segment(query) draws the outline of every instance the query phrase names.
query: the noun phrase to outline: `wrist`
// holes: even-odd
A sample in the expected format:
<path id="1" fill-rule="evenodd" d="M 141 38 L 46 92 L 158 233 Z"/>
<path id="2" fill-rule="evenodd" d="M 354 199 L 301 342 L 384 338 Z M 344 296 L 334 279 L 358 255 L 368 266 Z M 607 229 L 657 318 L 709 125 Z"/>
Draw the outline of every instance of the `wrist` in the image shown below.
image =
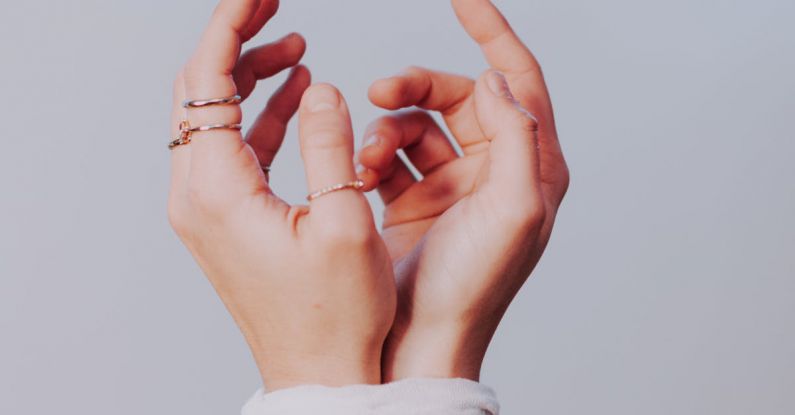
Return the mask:
<path id="1" fill-rule="evenodd" d="M 385 344 L 383 363 L 383 376 L 385 382 L 411 378 L 460 378 L 478 381 L 483 360 L 494 330 L 485 325 L 467 324 L 448 322 L 444 324 L 422 324 L 417 321 L 410 324 L 396 323 Z"/>
<path id="2" fill-rule="evenodd" d="M 302 353 L 292 350 L 288 350 L 284 353 L 260 353 L 254 352 L 255 359 L 261 375 L 265 388 L 268 392 L 306 385 L 318 385 L 332 387 L 381 383 L 380 350 L 369 353 L 351 353 L 349 349 L 340 354 L 334 350 L 328 349 L 317 353 Z"/>

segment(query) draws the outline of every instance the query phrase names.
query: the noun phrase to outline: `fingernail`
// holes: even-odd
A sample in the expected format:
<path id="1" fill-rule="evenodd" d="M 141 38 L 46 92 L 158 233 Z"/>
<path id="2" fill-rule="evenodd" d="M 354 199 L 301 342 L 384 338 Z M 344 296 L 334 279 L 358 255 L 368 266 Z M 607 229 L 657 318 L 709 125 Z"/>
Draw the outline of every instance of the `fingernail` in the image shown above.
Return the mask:
<path id="1" fill-rule="evenodd" d="M 368 170 L 364 166 L 360 164 L 356 164 L 355 169 L 356 175 L 360 177 Z"/>
<path id="2" fill-rule="evenodd" d="M 380 145 L 381 141 L 382 141 L 380 136 L 376 134 L 368 136 L 364 141 L 363 146 L 364 147 L 368 147 Z"/>
<path id="3" fill-rule="evenodd" d="M 329 86 L 321 86 L 319 87 L 315 87 L 310 90 L 307 95 L 306 100 L 307 109 L 311 112 L 316 112 L 332 110 L 338 108 L 340 104 L 339 94 Z"/>
<path id="4" fill-rule="evenodd" d="M 513 96 L 508 85 L 505 76 L 501 72 L 497 71 L 491 71 L 487 76 L 487 84 L 492 92 L 496 95 L 503 98 L 507 98 L 513 100 Z"/>

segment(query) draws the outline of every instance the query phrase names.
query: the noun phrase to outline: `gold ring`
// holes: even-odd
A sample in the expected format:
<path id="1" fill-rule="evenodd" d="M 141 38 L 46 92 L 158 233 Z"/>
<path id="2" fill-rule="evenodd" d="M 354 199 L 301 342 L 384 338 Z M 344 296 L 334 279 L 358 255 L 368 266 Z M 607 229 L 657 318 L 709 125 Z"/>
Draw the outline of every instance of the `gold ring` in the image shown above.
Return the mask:
<path id="1" fill-rule="evenodd" d="M 193 133 L 198 132 L 202 132 L 221 129 L 242 130 L 242 124 L 226 124 L 222 123 L 207 125 L 196 127 L 191 127 L 186 119 L 179 124 L 180 135 L 168 144 L 169 150 L 172 150 L 179 146 L 190 144 L 192 140 L 191 138 Z"/>
<path id="2" fill-rule="evenodd" d="M 211 106 L 222 105 L 227 105 L 238 104 L 242 102 L 242 97 L 239 95 L 235 95 L 229 97 L 212 99 L 202 100 L 187 100 L 183 102 L 183 108 L 187 109 L 192 108 L 199 108 Z"/>
<path id="3" fill-rule="evenodd" d="M 188 128 L 186 131 L 189 133 L 202 132 L 221 129 L 242 130 L 242 124 L 229 124 L 219 123 L 217 124 L 205 125 L 197 127 Z"/>
<path id="4" fill-rule="evenodd" d="M 189 125 L 187 121 L 181 121 L 179 127 L 180 133 L 178 137 L 169 143 L 168 148 L 172 150 L 179 146 L 189 144 L 191 140 L 189 129 Z"/>
<path id="5" fill-rule="evenodd" d="M 338 184 L 327 187 L 312 193 L 308 195 L 306 199 L 310 202 L 320 197 L 336 192 L 347 189 L 360 190 L 364 187 L 365 184 L 363 180 L 356 180 L 351 182 Z"/>

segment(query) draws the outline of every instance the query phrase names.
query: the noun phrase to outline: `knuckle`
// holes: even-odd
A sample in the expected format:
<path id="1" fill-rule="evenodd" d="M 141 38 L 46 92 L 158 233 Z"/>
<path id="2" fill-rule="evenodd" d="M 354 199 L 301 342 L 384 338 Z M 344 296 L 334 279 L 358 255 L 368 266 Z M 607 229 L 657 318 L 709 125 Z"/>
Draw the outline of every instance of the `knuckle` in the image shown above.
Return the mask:
<path id="1" fill-rule="evenodd" d="M 348 143 L 346 135 L 339 130 L 329 126 L 325 126 L 317 129 L 308 136 L 307 146 L 316 149 L 336 149 L 345 147 Z"/>
<path id="2" fill-rule="evenodd" d="M 399 125 L 400 122 L 396 115 L 387 115 L 379 118 L 374 121 L 368 126 L 366 130 L 368 134 L 367 135 L 375 133 L 391 133 L 399 130 L 400 126 Z"/>
<path id="3" fill-rule="evenodd" d="M 532 226 L 543 224 L 546 220 L 547 213 L 543 204 L 540 200 L 525 209 L 524 213 L 525 219 L 525 224 Z"/>
<path id="4" fill-rule="evenodd" d="M 423 85 L 426 89 L 431 90 L 433 82 L 431 72 L 427 69 L 422 67 L 416 66 L 409 66 L 404 69 L 401 73 L 404 77 L 412 78 L 414 82 L 419 85 Z M 426 100 L 429 97 L 425 97 Z M 405 93 L 407 91 L 402 91 Z"/>
<path id="5" fill-rule="evenodd" d="M 166 211 L 169 223 L 176 234 L 182 241 L 190 240 L 194 225 L 192 221 L 192 210 L 185 197 L 184 193 L 177 193 L 173 191 L 168 194 L 168 202 Z"/>
<path id="6" fill-rule="evenodd" d="M 415 65 L 411 65 L 406 67 L 401 71 L 402 74 L 409 75 L 421 75 L 425 73 L 426 69 L 420 66 Z"/>
<path id="7" fill-rule="evenodd" d="M 570 171 L 568 167 L 564 162 L 563 166 L 561 170 L 560 184 L 561 190 L 561 198 L 567 193 L 570 185 L 571 179 L 571 175 Z"/>
<path id="8" fill-rule="evenodd" d="M 373 235 L 367 227 L 348 224 L 340 221 L 335 223 L 330 223 L 323 227 L 321 238 L 322 242 L 332 249 L 348 249 L 352 247 L 361 247 L 369 245 L 373 239 Z"/>
<path id="9" fill-rule="evenodd" d="M 172 228 L 176 233 L 177 235 L 181 237 L 187 234 L 189 226 L 186 216 L 186 212 L 182 205 L 183 204 L 172 195 L 169 199 L 167 209 L 167 214 L 168 220 Z"/>
<path id="10" fill-rule="evenodd" d="M 531 232 L 535 229 L 539 228 L 546 220 L 546 210 L 542 200 L 536 197 L 523 197 L 512 203 L 506 205 L 507 209 L 503 209 L 503 214 L 501 215 L 504 219 L 506 225 L 513 229 L 517 229 L 524 233 Z"/>

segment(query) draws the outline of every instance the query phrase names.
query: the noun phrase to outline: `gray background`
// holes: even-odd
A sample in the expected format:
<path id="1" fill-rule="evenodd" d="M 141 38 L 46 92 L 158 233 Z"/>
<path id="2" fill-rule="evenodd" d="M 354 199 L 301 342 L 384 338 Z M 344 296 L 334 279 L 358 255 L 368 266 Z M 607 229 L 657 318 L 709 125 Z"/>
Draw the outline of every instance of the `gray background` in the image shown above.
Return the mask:
<path id="1" fill-rule="evenodd" d="M 789 0 L 733 1 L 502 1 L 498 2 L 543 63 L 556 106 L 561 138 L 573 173 L 573 183 L 547 254 L 505 319 L 488 355 L 482 380 L 498 389 L 506 414 L 795 414 L 795 133 L 795 3 Z M 243 341 L 224 308 L 167 225 L 165 206 L 169 171 L 167 139 L 171 79 L 192 48 L 214 4 L 211 0 L 133 1 L 3 1 L 0 7 L 1 76 L 0 219 L 0 414 L 233 414 L 258 385 L 257 373 Z M 477 76 L 485 67 L 477 49 L 459 27 L 446 0 L 336 1 L 284 0 L 280 16 L 255 40 L 260 43 L 294 30 L 304 33 L 310 45 L 306 61 L 318 80 L 335 82 L 350 100 L 357 132 L 381 112 L 366 103 L 368 82 L 414 63 Z M 306 191 L 293 128 L 274 169 L 275 189 L 290 201 L 299 202 Z M 277 83 L 270 80 L 246 105 L 249 122 Z"/>

